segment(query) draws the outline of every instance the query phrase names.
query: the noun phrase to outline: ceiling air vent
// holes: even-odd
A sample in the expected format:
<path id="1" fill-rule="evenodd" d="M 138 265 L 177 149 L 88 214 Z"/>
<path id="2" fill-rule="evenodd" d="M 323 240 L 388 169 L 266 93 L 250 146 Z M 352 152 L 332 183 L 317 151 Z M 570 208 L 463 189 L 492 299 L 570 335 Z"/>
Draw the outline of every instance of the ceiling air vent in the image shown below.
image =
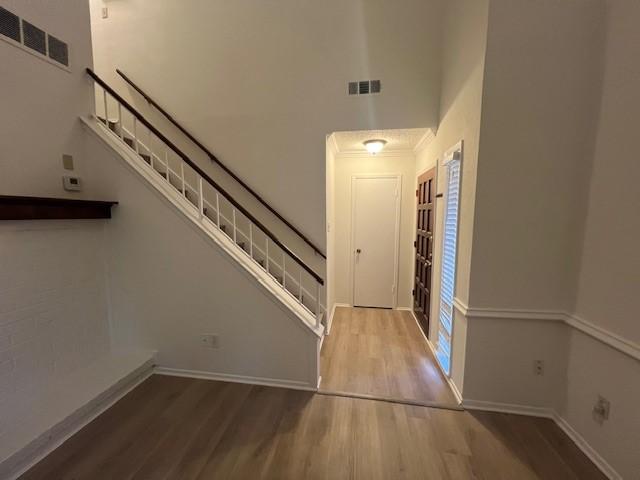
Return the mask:
<path id="1" fill-rule="evenodd" d="M 20 42 L 20 21 L 19 17 L 10 12 L 4 8 L 0 7 L 0 34 L 11 39 L 15 41 Z"/>
<path id="2" fill-rule="evenodd" d="M 381 80 L 366 80 L 364 81 L 356 81 L 348 83 L 348 95 L 366 95 L 380 93 L 381 89 Z"/>
<path id="3" fill-rule="evenodd" d="M 63 41 L 45 31 L 2 7 L 0 7 L 0 39 L 3 39 L 17 46 L 25 47 L 36 56 L 46 60 L 54 64 L 65 67 L 69 67 L 69 45 Z"/>

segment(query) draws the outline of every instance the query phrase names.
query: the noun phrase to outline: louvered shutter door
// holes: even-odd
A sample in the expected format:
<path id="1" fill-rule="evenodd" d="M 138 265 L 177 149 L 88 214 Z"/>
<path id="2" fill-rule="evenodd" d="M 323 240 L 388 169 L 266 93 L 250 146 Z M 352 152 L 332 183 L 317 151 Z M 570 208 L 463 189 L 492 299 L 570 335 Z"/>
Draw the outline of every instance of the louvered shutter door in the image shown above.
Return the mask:
<path id="1" fill-rule="evenodd" d="M 443 246 L 440 297 L 439 320 L 436 356 L 444 371 L 448 374 L 450 373 L 451 339 L 453 316 L 453 304 L 455 285 L 457 235 L 459 204 L 460 174 L 460 160 L 453 160 L 447 164 L 447 186 L 444 219 Z"/>

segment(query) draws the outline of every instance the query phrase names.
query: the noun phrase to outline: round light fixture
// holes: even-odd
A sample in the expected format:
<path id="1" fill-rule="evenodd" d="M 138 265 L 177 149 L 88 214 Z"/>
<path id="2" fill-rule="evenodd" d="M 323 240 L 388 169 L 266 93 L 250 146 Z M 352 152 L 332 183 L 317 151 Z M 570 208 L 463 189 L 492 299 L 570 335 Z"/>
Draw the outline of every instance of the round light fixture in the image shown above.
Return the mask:
<path id="1" fill-rule="evenodd" d="M 365 147 L 370 154 L 375 155 L 381 152 L 386 144 L 386 140 L 378 139 L 371 139 L 373 140 L 368 140 L 363 143 Z"/>

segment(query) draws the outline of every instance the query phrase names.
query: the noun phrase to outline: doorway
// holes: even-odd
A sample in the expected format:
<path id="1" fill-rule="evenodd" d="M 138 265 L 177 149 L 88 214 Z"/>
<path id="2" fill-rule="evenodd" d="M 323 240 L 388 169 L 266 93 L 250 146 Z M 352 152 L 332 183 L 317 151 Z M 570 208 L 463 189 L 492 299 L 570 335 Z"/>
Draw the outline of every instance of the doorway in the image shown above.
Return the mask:
<path id="1" fill-rule="evenodd" d="M 395 308 L 397 301 L 398 250 L 400 214 L 401 175 L 353 175 L 352 180 L 352 250 L 353 306 L 361 307 Z"/>

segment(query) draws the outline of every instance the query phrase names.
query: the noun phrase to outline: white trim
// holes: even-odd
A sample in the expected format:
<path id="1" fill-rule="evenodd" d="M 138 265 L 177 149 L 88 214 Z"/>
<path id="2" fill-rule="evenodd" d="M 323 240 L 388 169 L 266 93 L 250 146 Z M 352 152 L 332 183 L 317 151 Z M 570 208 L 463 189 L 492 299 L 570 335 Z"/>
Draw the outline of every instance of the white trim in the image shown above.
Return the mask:
<path id="1" fill-rule="evenodd" d="M 553 412 L 553 420 L 576 445 L 600 470 L 605 476 L 611 480 L 622 480 L 622 476 L 618 474 L 614 468 L 587 442 L 585 438 L 576 431 L 565 419 L 555 412 Z"/>
<path id="2" fill-rule="evenodd" d="M 266 377 L 257 377 L 241 375 L 219 373 L 186 369 L 179 369 L 157 366 L 153 372 L 159 375 L 163 375 L 192 378 L 247 384 L 308 391 L 316 392 L 318 388 L 317 385 L 310 384 L 307 382 L 282 379 L 274 379 Z"/>
<path id="3" fill-rule="evenodd" d="M 542 310 L 509 309 L 487 308 L 475 308 L 469 307 L 458 298 L 454 298 L 454 307 L 467 318 L 486 319 L 512 319 L 542 321 L 552 321 L 561 322 L 621 352 L 635 359 L 640 361 L 640 345 L 633 342 L 579 317 L 575 314 L 566 313 L 562 311 Z"/>
<path id="4" fill-rule="evenodd" d="M 511 404 L 495 402 L 467 399 L 464 399 L 462 403 L 463 407 L 469 410 L 476 410 L 511 414 L 522 415 L 554 419 L 554 413 L 553 409 L 546 407 L 538 407 L 516 404 Z"/>
<path id="5" fill-rule="evenodd" d="M 426 147 L 434 140 L 436 136 L 436 132 L 431 128 L 429 128 L 422 137 L 417 143 L 413 149 L 413 154 L 417 154 Z"/>
<path id="6" fill-rule="evenodd" d="M 435 347 L 426 335 L 420 326 L 419 322 L 414 312 L 411 308 L 411 312 L 415 322 L 418 329 L 421 333 L 426 343 L 434 358 L 436 364 L 439 370 L 447 382 L 458 404 L 462 405 L 463 401 L 463 398 L 461 393 L 453 381 L 450 375 L 446 374 L 438 361 L 437 362 Z"/>
<path id="7" fill-rule="evenodd" d="M 565 314 L 565 323 L 570 326 L 595 339 L 637 360 L 640 360 L 640 345 L 618 335 L 579 317 L 574 314 Z"/>
<path id="8" fill-rule="evenodd" d="M 47 431 L 42 433 L 41 437 L 48 436 L 43 448 L 33 452 L 28 452 L 29 444 L 15 454 L 26 457 L 18 460 L 18 465 L 12 467 L 7 478 L 11 480 L 16 480 L 60 446 L 83 428 L 94 420 L 130 392 L 151 376 L 154 372 L 151 360 L 135 369 L 84 406 L 58 424 Z M 10 461 L 12 457 L 8 457 L 5 461 Z"/>
<path id="9" fill-rule="evenodd" d="M 351 288 L 351 294 L 352 304 L 355 304 L 355 230 L 356 204 L 355 185 L 357 180 L 362 179 L 388 178 L 392 178 L 396 180 L 396 212 L 394 242 L 394 255 L 393 286 L 392 303 L 391 308 L 396 309 L 398 301 L 399 266 L 400 232 L 402 185 L 402 174 L 397 173 L 383 174 L 366 174 L 353 174 L 351 177 L 351 192 L 350 190 L 351 204 L 350 239 L 350 253 L 349 276 Z"/>
<path id="10" fill-rule="evenodd" d="M 446 164 L 454 160 L 458 160 L 462 161 L 463 155 L 463 141 L 461 140 L 458 142 L 444 153 L 442 163 L 444 167 Z"/>
<path id="11" fill-rule="evenodd" d="M 469 410 L 474 410 L 494 412 L 529 416 L 543 418 L 547 418 L 553 420 L 558 426 L 595 465 L 609 480 L 622 480 L 622 478 L 615 470 L 569 423 L 552 408 L 527 406 L 519 404 L 510 404 L 477 400 L 465 399 L 462 403 L 463 407 Z"/>

